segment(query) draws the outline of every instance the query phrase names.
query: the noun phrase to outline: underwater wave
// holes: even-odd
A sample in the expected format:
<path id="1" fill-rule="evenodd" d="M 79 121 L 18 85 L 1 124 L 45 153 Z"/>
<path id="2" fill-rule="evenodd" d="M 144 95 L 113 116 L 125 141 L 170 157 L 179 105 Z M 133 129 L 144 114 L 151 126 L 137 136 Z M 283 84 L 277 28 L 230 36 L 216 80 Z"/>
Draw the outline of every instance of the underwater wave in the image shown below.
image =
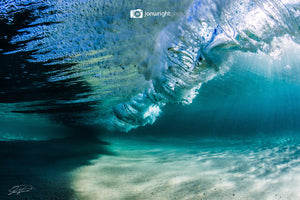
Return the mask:
<path id="1" fill-rule="evenodd" d="M 1 59 L 5 65 L 1 70 L 1 113 L 45 113 L 57 116 L 72 113 L 65 121 L 72 123 L 101 124 L 109 129 L 126 131 L 154 122 L 160 114 L 162 108 L 167 104 L 191 104 L 202 84 L 230 70 L 235 62 L 235 52 L 246 54 L 266 54 L 268 59 L 278 59 L 287 46 L 294 46 L 299 49 L 300 38 L 299 29 L 300 3 L 293 0 L 222 1 L 215 0 L 157 1 L 153 0 L 141 3 L 137 1 L 121 1 L 115 2 L 102 0 L 76 1 L 67 0 L 61 1 L 5 1 L 0 4 L 1 26 L 5 27 L 8 32 L 1 33 Z M 143 10 L 166 10 L 177 14 L 166 18 L 152 17 L 137 19 L 130 19 L 129 11 L 138 7 Z M 287 63 L 281 63 L 279 67 L 285 68 Z M 299 67 L 296 61 L 292 69 Z"/>

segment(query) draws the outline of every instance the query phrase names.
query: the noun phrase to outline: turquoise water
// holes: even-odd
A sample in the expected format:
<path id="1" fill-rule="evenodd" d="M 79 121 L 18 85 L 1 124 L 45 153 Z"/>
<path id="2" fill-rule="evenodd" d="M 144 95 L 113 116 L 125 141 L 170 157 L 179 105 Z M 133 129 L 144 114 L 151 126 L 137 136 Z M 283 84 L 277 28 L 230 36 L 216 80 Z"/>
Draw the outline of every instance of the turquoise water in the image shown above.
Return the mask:
<path id="1" fill-rule="evenodd" d="M 6 1 L 0 2 L 0 153 L 0 199 L 68 199 L 73 200 L 172 199 L 285 199 L 296 200 L 300 198 L 298 190 L 300 182 L 299 172 L 300 90 L 299 2 L 291 0 L 225 1 L 192 0 L 182 1 L 104 1 L 100 0 L 78 1 L 67 0 L 51 1 Z M 168 16 L 151 16 L 140 18 L 131 18 L 133 9 L 141 9 L 144 13 L 164 11 L 169 12 Z M 18 194 L 8 195 L 11 187 L 30 184 L 34 189 Z"/>

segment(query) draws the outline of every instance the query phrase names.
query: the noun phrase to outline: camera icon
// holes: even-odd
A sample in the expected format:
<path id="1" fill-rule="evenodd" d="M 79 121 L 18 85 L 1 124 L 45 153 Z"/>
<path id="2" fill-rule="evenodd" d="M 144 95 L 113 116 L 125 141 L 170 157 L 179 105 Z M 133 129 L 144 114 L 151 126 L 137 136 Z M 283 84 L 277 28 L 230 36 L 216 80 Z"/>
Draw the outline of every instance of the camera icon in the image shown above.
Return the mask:
<path id="1" fill-rule="evenodd" d="M 134 9 L 136 10 L 130 10 L 130 18 L 143 18 L 143 10 L 139 9 Z"/>

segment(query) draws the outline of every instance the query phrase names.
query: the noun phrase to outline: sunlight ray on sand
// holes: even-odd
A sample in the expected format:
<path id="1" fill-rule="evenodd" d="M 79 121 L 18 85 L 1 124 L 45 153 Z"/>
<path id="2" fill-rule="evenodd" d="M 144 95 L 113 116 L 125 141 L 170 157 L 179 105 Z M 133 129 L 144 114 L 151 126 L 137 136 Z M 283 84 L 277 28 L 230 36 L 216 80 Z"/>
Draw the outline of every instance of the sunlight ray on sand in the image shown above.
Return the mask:
<path id="1" fill-rule="evenodd" d="M 175 145 L 164 142 L 127 141 L 121 140 L 114 141 L 113 148 L 117 156 L 106 156 L 91 161 L 91 165 L 82 167 L 73 172 L 74 176 L 73 187 L 79 199 L 153 199 L 206 199 L 222 200 L 231 199 L 263 199 L 267 200 L 286 199 L 294 200 L 300 198 L 298 191 L 300 180 L 300 145 L 293 139 L 284 138 L 276 140 L 229 140 L 215 139 L 180 142 Z"/>

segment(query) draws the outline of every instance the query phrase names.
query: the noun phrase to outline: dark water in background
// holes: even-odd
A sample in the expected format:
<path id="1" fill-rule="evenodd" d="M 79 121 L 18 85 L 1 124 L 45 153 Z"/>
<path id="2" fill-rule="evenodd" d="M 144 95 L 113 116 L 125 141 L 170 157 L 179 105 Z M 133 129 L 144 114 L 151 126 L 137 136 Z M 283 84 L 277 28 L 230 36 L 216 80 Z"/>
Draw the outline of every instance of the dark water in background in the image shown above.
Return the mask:
<path id="1" fill-rule="evenodd" d="M 0 64 L 0 199 L 211 199 L 299 199 L 299 162 L 300 94 L 299 1 L 163 1 L 69 1 L 4 1 L 0 3 Z M 167 10 L 175 14 L 169 17 L 151 17 L 140 19 L 130 19 L 129 10 L 138 8 L 150 11 Z M 8 195 L 9 188 L 26 183 L 35 187 L 32 191 L 15 195 Z"/>

